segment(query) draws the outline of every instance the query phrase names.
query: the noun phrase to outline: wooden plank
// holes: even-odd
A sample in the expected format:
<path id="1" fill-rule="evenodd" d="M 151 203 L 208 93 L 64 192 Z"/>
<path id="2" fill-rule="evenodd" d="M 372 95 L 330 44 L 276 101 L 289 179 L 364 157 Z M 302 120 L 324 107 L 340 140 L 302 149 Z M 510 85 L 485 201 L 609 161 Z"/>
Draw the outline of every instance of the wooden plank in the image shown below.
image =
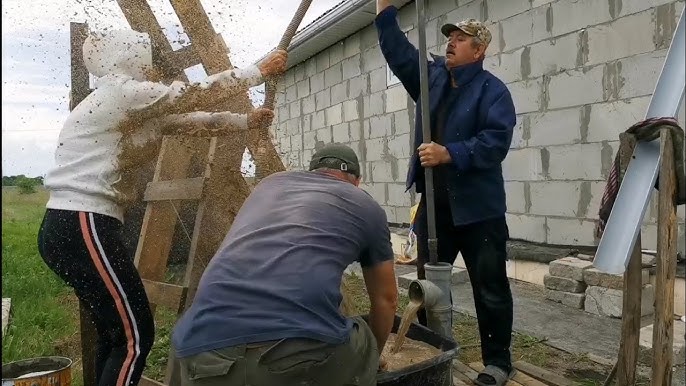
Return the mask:
<path id="1" fill-rule="evenodd" d="M 187 288 L 182 286 L 161 282 L 151 281 L 146 279 L 142 279 L 150 303 L 163 306 L 173 310 L 177 313 L 181 311 L 186 299 Z"/>
<path id="2" fill-rule="evenodd" d="M 473 385 L 473 382 L 469 381 L 468 382 L 470 383 L 465 383 L 464 381 L 460 379 L 456 376 L 453 376 L 453 386 L 464 386 Z"/>
<path id="3" fill-rule="evenodd" d="M 200 0 L 171 0 L 171 4 L 179 18 L 184 30 L 192 42 L 205 70 L 209 74 L 215 74 L 233 68 L 229 58 L 228 53 L 217 39 L 217 34 L 212 26 L 211 22 L 203 8 Z"/>
<path id="4" fill-rule="evenodd" d="M 485 369 L 484 365 L 480 362 L 473 362 L 469 364 L 469 367 L 476 371 L 478 373 L 479 373 Z M 523 386 L 523 385 L 515 380 L 509 380 L 506 384 L 506 386 Z"/>
<path id="5" fill-rule="evenodd" d="M 142 376 L 138 384 L 138 386 L 166 386 L 166 385 L 162 383 L 145 376 Z"/>
<path id="6" fill-rule="evenodd" d="M 639 233 L 628 265 L 624 275 L 622 315 L 622 324 L 618 357 L 617 376 L 618 383 L 622 385 L 635 385 L 636 373 L 636 367 L 638 360 L 640 329 L 641 325 L 642 269 L 641 238 Z M 620 184 L 633 153 L 635 143 L 631 137 L 621 133 L 620 138 Z"/>
<path id="7" fill-rule="evenodd" d="M 171 65 L 176 69 L 180 71 L 202 63 L 199 55 L 195 51 L 194 47 L 192 45 L 188 45 L 176 50 L 169 53 L 168 59 Z"/>
<path id="8" fill-rule="evenodd" d="M 561 376 L 526 362 L 522 361 L 514 361 L 514 367 L 518 370 L 548 385 L 555 386 L 576 386 L 575 383 Z"/>
<path id="9" fill-rule="evenodd" d="M 135 263 L 142 278 L 154 281 L 162 281 L 166 270 L 167 262 L 175 228 L 177 224 L 177 211 L 171 202 L 149 202 L 146 209 L 135 257 Z M 153 181 L 181 179 L 186 176 L 194 153 L 199 153 L 205 159 L 210 140 L 206 138 L 195 137 L 191 138 L 183 138 L 167 136 L 163 140 Z"/>
<path id="10" fill-rule="evenodd" d="M 467 377 L 470 381 L 476 379 L 478 375 L 478 373 L 473 369 L 468 366 L 462 362 L 458 360 L 454 360 L 453 363 L 453 369 Z"/>
<path id="11" fill-rule="evenodd" d="M 83 44 L 87 38 L 89 29 L 87 23 L 82 23 L 70 22 L 71 78 L 70 103 L 70 110 L 72 110 L 91 93 L 89 78 L 89 73 L 85 66 L 83 56 Z M 97 341 L 97 332 L 91 318 L 86 306 L 80 302 L 79 305 L 79 314 L 83 383 L 84 386 L 96 386 L 95 345 L 92 343 Z"/>
<path id="12" fill-rule="evenodd" d="M 144 198 L 145 201 L 177 200 L 197 200 L 202 198 L 203 190 L 205 181 L 204 177 L 198 177 L 194 178 L 178 179 L 162 181 L 155 181 L 148 183 L 145 193 Z"/>
<path id="13" fill-rule="evenodd" d="M 149 5 L 147 0 L 116 0 L 132 29 L 140 32 L 144 32 L 148 33 L 160 58 L 164 63 L 167 68 L 175 68 L 174 64 L 170 59 L 174 55 L 171 45 L 165 35 Z M 188 82 L 188 79 L 183 71 L 175 75 L 177 79 Z"/>
<path id="14" fill-rule="evenodd" d="M 655 290 L 655 310 L 653 332 L 653 357 L 651 386 L 670 385 L 672 377 L 673 347 L 673 336 L 674 292 L 676 269 L 676 248 L 677 240 L 676 231 L 677 227 L 676 212 L 676 177 L 673 147 L 671 132 L 663 128 L 660 139 L 661 162 L 659 176 L 658 209 L 658 225 L 656 281 Z"/>

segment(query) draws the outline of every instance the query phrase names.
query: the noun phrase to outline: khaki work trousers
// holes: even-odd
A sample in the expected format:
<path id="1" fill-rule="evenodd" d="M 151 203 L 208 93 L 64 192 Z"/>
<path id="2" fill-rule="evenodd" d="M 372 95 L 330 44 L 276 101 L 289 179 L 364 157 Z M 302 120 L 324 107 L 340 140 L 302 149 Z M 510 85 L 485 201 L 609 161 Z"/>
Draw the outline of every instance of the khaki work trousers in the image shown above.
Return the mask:
<path id="1" fill-rule="evenodd" d="M 365 321 L 358 317 L 353 319 L 354 323 L 349 340 L 345 344 L 333 345 L 318 341 L 306 339 L 288 339 L 229 347 L 205 352 L 189 357 L 180 359 L 182 386 L 371 386 L 376 385 L 376 379 L 379 357 L 376 340 Z"/>

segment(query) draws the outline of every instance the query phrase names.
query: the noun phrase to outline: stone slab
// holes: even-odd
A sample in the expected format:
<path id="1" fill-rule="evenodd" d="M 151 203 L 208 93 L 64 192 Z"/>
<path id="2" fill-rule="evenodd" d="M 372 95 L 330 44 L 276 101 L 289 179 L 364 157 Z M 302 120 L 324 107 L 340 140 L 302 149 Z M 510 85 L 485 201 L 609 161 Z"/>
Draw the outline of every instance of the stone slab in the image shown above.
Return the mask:
<path id="1" fill-rule="evenodd" d="M 11 299 L 9 298 L 2 298 L 2 336 L 3 338 L 8 327 L 10 315 L 11 303 Z"/>
<path id="2" fill-rule="evenodd" d="M 583 271 L 584 282 L 589 286 L 595 286 L 621 290 L 623 289 L 624 277 L 623 275 L 618 275 L 602 272 L 595 268 L 591 268 Z M 650 279 L 649 269 L 642 269 L 642 285 L 648 284 Z"/>
<path id="3" fill-rule="evenodd" d="M 546 299 L 574 308 L 581 309 L 583 308 L 585 296 L 585 293 L 573 293 L 561 291 L 546 289 L 545 294 Z"/>
<path id="4" fill-rule="evenodd" d="M 589 313 L 597 315 L 615 318 L 621 318 L 622 314 L 623 298 L 623 292 L 622 290 L 593 286 L 589 286 L 586 290 L 586 296 L 584 304 L 584 310 Z M 651 284 L 647 284 L 642 288 L 641 303 L 641 315 L 645 316 L 653 314 L 654 292 L 654 288 Z"/>
<path id="5" fill-rule="evenodd" d="M 451 281 L 452 285 L 469 282 L 469 278 L 468 273 L 466 269 L 454 267 L 452 273 Z M 408 289 L 409 285 L 412 281 L 417 280 L 417 272 L 416 271 L 409 273 L 398 276 L 398 286 L 401 288 Z"/>
<path id="6" fill-rule="evenodd" d="M 592 262 L 572 257 L 564 257 L 564 258 L 556 260 L 550 263 L 549 270 L 550 275 L 554 276 L 563 277 L 579 281 L 583 281 L 583 271 L 592 267 Z"/>
<path id="7" fill-rule="evenodd" d="M 673 348 L 673 358 L 672 363 L 677 364 L 683 364 L 686 360 L 686 323 L 679 320 L 674 321 Z M 653 329 L 654 325 L 651 324 L 640 329 L 639 344 L 639 358 L 642 363 L 651 363 L 653 352 L 652 343 L 653 345 Z"/>
<path id="8" fill-rule="evenodd" d="M 554 276 L 547 274 L 544 277 L 544 284 L 547 289 L 572 293 L 584 293 L 587 286 L 585 282 L 562 277 Z"/>

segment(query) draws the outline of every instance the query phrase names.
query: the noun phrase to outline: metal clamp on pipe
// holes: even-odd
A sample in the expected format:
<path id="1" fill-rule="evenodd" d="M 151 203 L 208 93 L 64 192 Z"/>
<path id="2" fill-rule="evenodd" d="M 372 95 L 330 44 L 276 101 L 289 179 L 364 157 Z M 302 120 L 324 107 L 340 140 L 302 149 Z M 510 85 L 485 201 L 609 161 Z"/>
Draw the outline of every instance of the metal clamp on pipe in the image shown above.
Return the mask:
<path id="1" fill-rule="evenodd" d="M 435 264 L 428 263 L 424 265 L 426 276 L 426 280 L 415 280 L 410 283 L 408 291 L 408 295 L 410 299 L 422 303 L 427 315 L 427 323 L 429 328 L 445 337 L 452 339 L 452 312 L 451 289 L 451 280 L 453 265 L 440 262 Z"/>

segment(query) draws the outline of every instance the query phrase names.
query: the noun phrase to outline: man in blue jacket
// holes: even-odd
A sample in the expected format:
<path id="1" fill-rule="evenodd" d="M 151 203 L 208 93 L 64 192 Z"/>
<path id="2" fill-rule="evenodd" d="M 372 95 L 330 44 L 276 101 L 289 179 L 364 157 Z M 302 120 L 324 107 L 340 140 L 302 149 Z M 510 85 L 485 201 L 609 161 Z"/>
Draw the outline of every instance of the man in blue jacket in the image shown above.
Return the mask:
<path id="1" fill-rule="evenodd" d="M 422 143 L 420 97 L 419 54 L 397 25 L 397 9 L 386 0 L 377 0 L 377 17 L 375 22 L 378 32 L 381 50 L 390 68 L 416 103 L 415 150 L 411 157 L 407 179 L 408 190 L 414 183 L 417 193 L 425 192 L 424 167 L 434 167 L 438 253 L 439 261 L 453 263 L 458 253 L 462 253 L 472 284 L 481 340 L 482 354 L 485 369 L 475 381 L 480 385 L 502 385 L 514 374 L 510 354 L 513 313 L 512 296 L 506 272 L 506 242 L 509 236 L 505 217 L 506 203 L 501 163 L 509 150 L 516 116 L 511 95 L 504 83 L 483 68 L 484 53 L 491 40 L 491 34 L 483 24 L 473 19 L 443 26 L 441 31 L 448 39 L 445 56 L 435 56 L 428 62 L 430 119 L 433 142 L 428 144 Z M 429 260 L 425 196 L 422 194 L 415 224 L 418 249 L 418 278 L 424 278 L 423 264 Z M 425 325 L 425 316 L 422 311 L 419 318 Z"/>

